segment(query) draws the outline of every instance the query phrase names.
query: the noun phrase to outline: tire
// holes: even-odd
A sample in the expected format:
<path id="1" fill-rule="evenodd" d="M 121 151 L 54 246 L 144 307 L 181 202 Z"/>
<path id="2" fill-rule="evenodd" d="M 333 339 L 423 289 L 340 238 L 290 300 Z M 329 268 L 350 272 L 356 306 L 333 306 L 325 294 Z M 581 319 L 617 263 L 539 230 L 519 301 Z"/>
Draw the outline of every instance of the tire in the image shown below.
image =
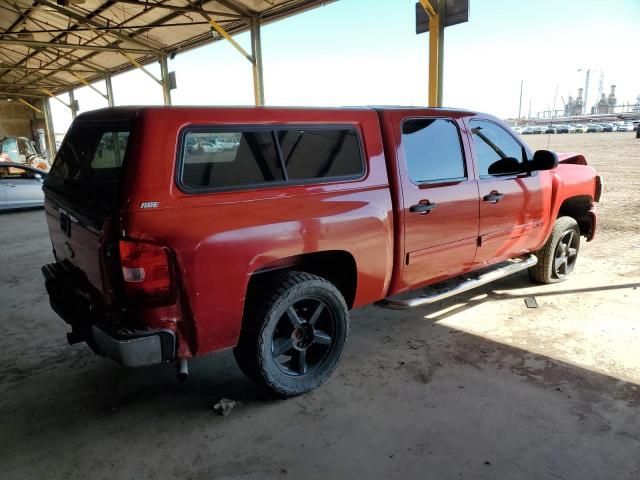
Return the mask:
<path id="1" fill-rule="evenodd" d="M 248 310 L 238 344 L 234 350 L 236 361 L 243 372 L 250 378 L 277 395 L 287 397 L 303 394 L 320 386 L 334 371 L 340 359 L 349 331 L 349 312 L 344 298 L 335 286 L 323 278 L 303 272 L 288 272 L 279 278 L 275 287 L 258 308 Z"/>
<path id="2" fill-rule="evenodd" d="M 564 280 L 574 269 L 578 256 L 580 245 L 580 231 L 576 220 L 571 217 L 565 216 L 558 218 L 555 223 L 553 229 L 549 238 L 545 244 L 536 254 L 538 258 L 538 263 L 529 269 L 530 278 L 535 281 L 547 284 L 556 283 Z"/>

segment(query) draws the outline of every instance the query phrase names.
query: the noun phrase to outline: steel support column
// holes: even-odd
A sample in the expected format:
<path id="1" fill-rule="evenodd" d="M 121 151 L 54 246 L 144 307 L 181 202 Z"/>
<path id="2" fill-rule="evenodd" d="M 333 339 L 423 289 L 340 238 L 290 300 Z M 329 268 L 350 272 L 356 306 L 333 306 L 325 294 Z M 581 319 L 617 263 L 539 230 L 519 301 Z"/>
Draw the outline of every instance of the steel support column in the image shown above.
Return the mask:
<path id="1" fill-rule="evenodd" d="M 68 93 L 70 104 L 69 102 L 72 118 L 73 119 L 75 119 L 77 115 L 77 106 L 73 89 L 70 89 Z"/>
<path id="2" fill-rule="evenodd" d="M 113 107 L 115 106 L 114 99 L 112 83 L 111 78 L 111 74 L 108 70 L 105 74 L 104 79 L 106 88 L 108 105 L 109 107 Z"/>
<path id="3" fill-rule="evenodd" d="M 252 17 L 250 21 L 251 44 L 253 61 L 252 62 L 254 93 L 255 102 L 256 106 L 260 106 L 265 105 L 262 57 L 260 26 L 260 17 Z"/>
<path id="4" fill-rule="evenodd" d="M 167 57 L 164 53 L 159 59 L 161 72 L 161 82 L 163 93 L 164 105 L 171 106 L 171 96 L 169 74 Z"/>
<path id="5" fill-rule="evenodd" d="M 48 154 L 50 160 L 52 161 L 56 154 L 55 136 L 50 103 L 50 97 L 45 97 L 47 98 L 42 98 L 42 103 L 44 115 L 45 125 L 45 133 L 47 145 Z"/>
<path id="6" fill-rule="evenodd" d="M 441 106 L 442 100 L 442 67 L 443 49 L 441 43 L 444 39 L 444 27 L 443 23 L 444 17 L 444 0 L 419 0 L 429 18 L 429 61 L 428 84 L 428 105 L 431 107 L 437 107 Z M 436 8 L 431 4 L 436 4 Z"/>
<path id="7" fill-rule="evenodd" d="M 445 8 L 446 3 L 445 0 L 438 0 L 437 15 L 439 19 L 438 40 L 438 45 L 437 68 L 438 72 L 437 89 L 437 106 L 442 108 L 443 102 L 443 74 L 444 70 L 443 66 L 444 56 L 444 21 L 446 13 Z"/>

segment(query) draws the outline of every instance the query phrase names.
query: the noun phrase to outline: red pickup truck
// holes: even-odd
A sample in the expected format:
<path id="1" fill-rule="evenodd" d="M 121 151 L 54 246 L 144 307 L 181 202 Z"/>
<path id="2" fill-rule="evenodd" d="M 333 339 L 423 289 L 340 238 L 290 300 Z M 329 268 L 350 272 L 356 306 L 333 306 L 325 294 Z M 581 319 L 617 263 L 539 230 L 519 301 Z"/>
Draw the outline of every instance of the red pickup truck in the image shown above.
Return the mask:
<path id="1" fill-rule="evenodd" d="M 88 343 L 94 351 L 129 366 L 176 361 L 180 376 L 186 376 L 188 358 L 232 347 L 241 368 L 250 377 L 280 395 L 297 395 L 319 386 L 335 368 L 347 337 L 349 309 L 376 302 L 395 309 L 423 305 L 527 268 L 536 282 L 562 281 L 574 268 L 581 238 L 593 239 L 602 181 L 581 155 L 533 151 L 508 127 L 495 117 L 463 110 L 412 108 L 140 108 L 107 109 L 83 114 L 74 121 L 44 185 L 47 220 L 56 262 L 42 267 L 52 307 L 72 328 L 67 340 Z M 396 295 L 465 274 L 446 291 L 435 294 Z"/>

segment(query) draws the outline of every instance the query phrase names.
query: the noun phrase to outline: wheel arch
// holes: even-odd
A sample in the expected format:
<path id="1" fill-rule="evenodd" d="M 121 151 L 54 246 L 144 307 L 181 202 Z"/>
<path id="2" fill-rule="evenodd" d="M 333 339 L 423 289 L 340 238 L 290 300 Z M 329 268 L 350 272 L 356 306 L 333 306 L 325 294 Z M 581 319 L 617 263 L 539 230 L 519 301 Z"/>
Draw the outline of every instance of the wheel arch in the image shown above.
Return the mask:
<path id="1" fill-rule="evenodd" d="M 579 227 L 581 236 L 586 236 L 588 241 L 593 237 L 595 226 L 595 220 L 592 209 L 593 203 L 593 197 L 589 195 L 576 195 L 564 199 L 558 209 L 555 220 L 563 216 L 567 216 L 575 219 Z"/>
<path id="2" fill-rule="evenodd" d="M 283 258 L 263 266 L 258 270 L 252 273 L 248 283 L 245 299 L 245 315 L 251 303 L 265 291 L 275 278 L 288 271 L 300 271 L 313 274 L 324 278 L 333 284 L 343 296 L 349 309 L 353 307 L 357 288 L 357 265 L 354 257 L 350 252 L 343 250 L 328 250 L 297 255 Z"/>

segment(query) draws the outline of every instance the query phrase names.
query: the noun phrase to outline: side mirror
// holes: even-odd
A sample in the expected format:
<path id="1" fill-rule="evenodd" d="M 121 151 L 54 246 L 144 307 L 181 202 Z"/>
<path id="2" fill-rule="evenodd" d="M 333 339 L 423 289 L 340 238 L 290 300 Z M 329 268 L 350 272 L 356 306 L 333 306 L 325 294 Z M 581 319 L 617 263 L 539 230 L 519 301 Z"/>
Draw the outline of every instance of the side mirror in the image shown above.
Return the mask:
<path id="1" fill-rule="evenodd" d="M 491 164 L 488 169 L 488 174 L 495 176 L 518 175 L 523 173 L 522 168 L 522 164 L 516 158 L 510 157 L 505 157 Z"/>
<path id="2" fill-rule="evenodd" d="M 551 151 L 545 150 L 539 150 L 534 153 L 532 161 L 530 163 L 530 169 L 533 171 L 550 170 L 555 169 L 558 165 L 558 157 L 556 153 Z"/>
<path id="3" fill-rule="evenodd" d="M 39 173 L 35 173 L 33 177 L 41 182 L 43 181 L 43 178 L 41 174 Z"/>

